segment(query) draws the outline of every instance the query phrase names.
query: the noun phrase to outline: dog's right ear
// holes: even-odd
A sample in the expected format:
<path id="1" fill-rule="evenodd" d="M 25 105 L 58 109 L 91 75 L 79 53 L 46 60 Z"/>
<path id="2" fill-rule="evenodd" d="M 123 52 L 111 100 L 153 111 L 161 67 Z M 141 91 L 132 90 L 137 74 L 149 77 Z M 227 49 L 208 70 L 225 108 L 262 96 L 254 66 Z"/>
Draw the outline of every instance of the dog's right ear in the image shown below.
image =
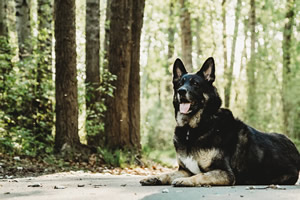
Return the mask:
<path id="1" fill-rule="evenodd" d="M 183 75 L 187 73 L 187 72 L 182 61 L 181 61 L 178 57 L 174 63 L 173 68 L 173 80 L 175 80 L 179 78 Z"/>

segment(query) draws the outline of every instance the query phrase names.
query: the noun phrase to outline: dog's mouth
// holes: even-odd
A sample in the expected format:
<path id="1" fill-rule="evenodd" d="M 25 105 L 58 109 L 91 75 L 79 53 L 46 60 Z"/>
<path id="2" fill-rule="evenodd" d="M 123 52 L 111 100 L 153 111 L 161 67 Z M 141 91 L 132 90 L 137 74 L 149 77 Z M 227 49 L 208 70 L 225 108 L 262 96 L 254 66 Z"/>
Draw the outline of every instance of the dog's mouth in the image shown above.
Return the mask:
<path id="1" fill-rule="evenodd" d="M 179 108 L 180 113 L 185 114 L 190 114 L 188 113 L 192 112 L 191 107 L 191 103 L 190 102 L 186 102 L 184 103 L 180 103 Z"/>

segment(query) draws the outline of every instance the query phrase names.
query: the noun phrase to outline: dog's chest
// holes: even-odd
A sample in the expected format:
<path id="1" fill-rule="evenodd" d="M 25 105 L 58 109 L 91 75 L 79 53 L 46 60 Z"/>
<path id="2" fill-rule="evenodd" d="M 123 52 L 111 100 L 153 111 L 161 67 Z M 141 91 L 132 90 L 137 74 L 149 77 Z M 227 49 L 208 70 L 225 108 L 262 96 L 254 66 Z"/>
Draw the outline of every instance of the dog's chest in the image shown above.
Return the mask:
<path id="1" fill-rule="evenodd" d="M 203 169 L 205 171 L 210 167 L 214 159 L 218 156 L 219 152 L 217 149 L 213 148 L 212 149 L 208 149 L 202 150 L 204 149 L 199 150 L 194 153 L 188 155 L 183 153 L 180 154 L 179 152 L 178 157 L 179 162 L 183 164 L 185 168 L 186 168 L 191 172 L 194 174 L 197 174 L 201 172 L 200 168 L 201 169 Z"/>

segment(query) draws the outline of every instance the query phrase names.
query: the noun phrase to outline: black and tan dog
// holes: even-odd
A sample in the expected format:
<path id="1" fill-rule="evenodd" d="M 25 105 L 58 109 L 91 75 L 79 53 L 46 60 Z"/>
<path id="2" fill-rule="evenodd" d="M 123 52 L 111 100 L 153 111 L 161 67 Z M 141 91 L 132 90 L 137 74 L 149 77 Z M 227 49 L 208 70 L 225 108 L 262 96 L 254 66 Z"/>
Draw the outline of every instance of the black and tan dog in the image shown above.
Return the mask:
<path id="1" fill-rule="evenodd" d="M 194 74 L 187 73 L 186 69 L 179 58 L 174 62 L 173 75 L 174 94 L 173 103 L 175 110 L 175 116 L 177 123 L 175 130 L 174 141 L 179 167 L 178 171 L 172 173 L 149 177 L 140 181 L 141 185 L 152 185 L 171 184 L 175 186 L 229 185 L 240 184 L 295 184 L 298 178 L 300 166 L 300 156 L 294 144 L 285 136 L 281 134 L 271 133 L 263 133 L 245 124 L 241 121 L 233 117 L 231 110 L 220 108 L 221 100 L 213 83 L 215 79 L 215 66 L 213 58 L 208 58 L 203 65 L 200 71 Z"/>

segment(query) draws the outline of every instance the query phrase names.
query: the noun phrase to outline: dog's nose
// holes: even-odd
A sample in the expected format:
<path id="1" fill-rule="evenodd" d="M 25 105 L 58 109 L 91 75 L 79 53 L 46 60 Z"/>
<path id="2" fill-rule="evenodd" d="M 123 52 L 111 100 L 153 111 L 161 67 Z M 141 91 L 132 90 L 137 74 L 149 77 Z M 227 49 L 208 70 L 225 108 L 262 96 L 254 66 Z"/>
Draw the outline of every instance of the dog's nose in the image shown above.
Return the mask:
<path id="1" fill-rule="evenodd" d="M 180 96 L 184 96 L 187 92 L 188 91 L 184 88 L 180 88 L 179 87 L 178 92 Z"/>

